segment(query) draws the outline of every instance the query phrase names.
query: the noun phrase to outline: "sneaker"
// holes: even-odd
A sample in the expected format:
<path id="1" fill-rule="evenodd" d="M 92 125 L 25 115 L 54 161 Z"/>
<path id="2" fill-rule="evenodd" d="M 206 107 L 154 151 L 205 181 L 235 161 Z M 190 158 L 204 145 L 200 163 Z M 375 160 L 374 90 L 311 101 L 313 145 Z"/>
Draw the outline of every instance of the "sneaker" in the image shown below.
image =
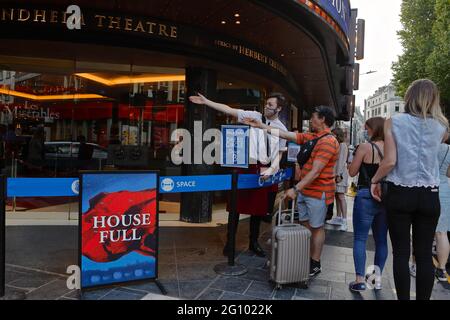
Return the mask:
<path id="1" fill-rule="evenodd" d="M 341 226 L 339 227 L 338 228 L 339 231 L 344 231 L 345 233 L 348 229 L 347 220 L 343 220 L 343 222 Z"/>
<path id="2" fill-rule="evenodd" d="M 365 280 L 366 282 L 371 284 L 372 287 L 373 285 L 373 289 L 377 290 L 381 290 L 382 288 L 381 278 L 379 279 L 376 278 L 378 277 L 374 277 L 373 274 L 366 274 L 365 276 Z"/>
<path id="3" fill-rule="evenodd" d="M 440 269 L 441 268 L 437 268 L 435 274 L 437 279 L 442 282 L 448 282 L 448 274 L 447 274 L 446 270 Z"/>
<path id="4" fill-rule="evenodd" d="M 338 226 L 342 225 L 343 221 L 342 222 L 342 218 L 338 217 L 336 217 L 326 221 L 326 224 L 334 225 L 338 225 Z"/>
<path id="5" fill-rule="evenodd" d="M 416 264 L 414 263 L 410 263 L 409 270 L 410 270 L 410 274 L 412 277 L 416 277 Z"/>
<path id="6" fill-rule="evenodd" d="M 317 275 L 322 271 L 320 262 L 315 261 L 311 259 L 310 266 L 310 271 L 309 276 L 312 277 L 316 276 Z"/>
<path id="7" fill-rule="evenodd" d="M 366 284 L 362 282 L 359 283 L 355 281 L 349 284 L 349 290 L 353 292 L 362 292 L 366 290 Z"/>

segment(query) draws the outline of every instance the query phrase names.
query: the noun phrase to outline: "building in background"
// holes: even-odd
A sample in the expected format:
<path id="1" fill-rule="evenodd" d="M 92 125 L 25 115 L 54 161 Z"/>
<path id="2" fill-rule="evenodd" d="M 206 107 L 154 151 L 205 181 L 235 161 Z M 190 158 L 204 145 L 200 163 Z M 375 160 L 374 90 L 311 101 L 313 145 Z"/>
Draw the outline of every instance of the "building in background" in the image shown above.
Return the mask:
<path id="1" fill-rule="evenodd" d="M 391 84 L 381 87 L 371 96 L 365 100 L 364 119 L 366 120 L 373 117 L 380 117 L 389 118 L 393 116 L 394 114 L 404 112 L 404 102 L 402 98 L 396 95 L 395 87 Z"/>
<path id="2" fill-rule="evenodd" d="M 355 146 L 360 144 L 360 143 L 364 142 L 363 132 L 364 130 L 365 121 L 364 116 L 361 112 L 361 108 L 357 107 L 355 110 L 353 121 L 352 126 L 353 124 L 352 133 L 352 137 L 351 144 Z"/>

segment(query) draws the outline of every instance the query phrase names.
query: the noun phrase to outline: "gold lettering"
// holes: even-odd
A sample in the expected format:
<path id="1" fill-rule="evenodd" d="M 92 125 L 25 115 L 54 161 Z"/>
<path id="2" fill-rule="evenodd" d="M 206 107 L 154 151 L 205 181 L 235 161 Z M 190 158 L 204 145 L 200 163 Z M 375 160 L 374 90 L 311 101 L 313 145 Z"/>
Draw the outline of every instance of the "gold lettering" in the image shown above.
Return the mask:
<path id="1" fill-rule="evenodd" d="M 7 15 L 11 21 L 14 19 L 14 9 L 2 9 L 2 21 L 3 21 L 7 20 Z M 8 12 L 7 10 L 9 10 L 9 14 Z"/>
<path id="2" fill-rule="evenodd" d="M 85 23 L 84 15 L 82 14 L 81 14 L 81 25 L 85 25 L 83 26 L 87 25 Z"/>
<path id="3" fill-rule="evenodd" d="M 167 27 L 168 26 L 160 24 L 159 27 L 159 35 L 160 35 L 164 34 L 166 37 L 170 37 L 169 36 L 166 31 Z"/>
<path id="4" fill-rule="evenodd" d="M 63 11 L 62 13 L 63 15 L 62 24 L 66 24 L 67 22 L 67 12 Z"/>
<path id="5" fill-rule="evenodd" d="M 132 31 L 132 19 L 130 19 L 126 18 L 125 21 L 125 26 L 124 30 L 128 31 Z"/>
<path id="6" fill-rule="evenodd" d="M 103 19 L 107 18 L 105 17 L 107 16 L 99 15 L 95 15 L 95 19 L 98 19 L 98 22 L 97 27 L 102 28 L 103 26 Z"/>
<path id="7" fill-rule="evenodd" d="M 41 22 L 45 23 L 46 21 L 46 10 L 34 10 L 34 18 L 35 16 L 34 22 L 39 22 L 39 18 L 41 18 L 41 19 L 40 23 Z"/>
<path id="8" fill-rule="evenodd" d="M 48 22 L 53 23 L 57 23 L 58 21 L 58 11 L 54 11 L 52 10 L 50 14 L 50 21 Z"/>
<path id="9" fill-rule="evenodd" d="M 119 17 L 114 17 L 110 16 L 108 17 L 110 21 L 108 28 L 110 29 L 114 29 L 114 25 L 116 25 L 115 29 L 119 29 L 120 31 L 121 27 L 120 29 L 120 24 L 121 18 Z"/>
<path id="10" fill-rule="evenodd" d="M 172 38 L 177 38 L 177 27 L 175 26 L 171 26 L 171 30 L 170 35 Z"/>
<path id="11" fill-rule="evenodd" d="M 18 22 L 19 21 L 26 21 L 30 19 L 30 14 L 29 10 L 24 9 L 20 9 L 19 12 Z M 26 13 L 26 17 L 23 16 L 24 13 Z"/>
<path id="12" fill-rule="evenodd" d="M 146 22 L 147 25 L 149 25 L 149 32 L 147 33 L 153 34 L 154 32 L 153 33 L 153 28 L 156 24 L 157 23 L 150 22 Z"/>
<path id="13" fill-rule="evenodd" d="M 134 31 L 145 32 L 145 30 L 143 26 L 141 21 L 139 21 L 137 26 L 134 30 Z"/>

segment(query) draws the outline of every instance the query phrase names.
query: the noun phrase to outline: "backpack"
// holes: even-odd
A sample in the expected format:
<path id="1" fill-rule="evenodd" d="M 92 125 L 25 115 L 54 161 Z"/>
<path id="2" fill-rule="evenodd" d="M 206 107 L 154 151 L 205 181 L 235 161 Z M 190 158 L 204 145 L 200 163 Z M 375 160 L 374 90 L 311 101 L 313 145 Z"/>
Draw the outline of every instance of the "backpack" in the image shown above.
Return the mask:
<path id="1" fill-rule="evenodd" d="M 332 135 L 333 134 L 326 134 L 316 138 L 308 141 L 302 145 L 299 152 L 297 156 L 297 160 L 301 168 L 305 165 L 310 158 L 313 151 L 318 141 L 324 137 Z"/>

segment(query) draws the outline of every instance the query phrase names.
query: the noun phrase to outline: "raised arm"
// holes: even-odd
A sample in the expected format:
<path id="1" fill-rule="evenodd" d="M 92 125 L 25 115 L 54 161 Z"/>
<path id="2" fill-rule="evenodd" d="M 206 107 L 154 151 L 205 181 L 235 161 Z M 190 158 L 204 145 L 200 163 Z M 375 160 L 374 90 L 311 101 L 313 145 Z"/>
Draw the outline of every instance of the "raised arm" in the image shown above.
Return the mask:
<path id="1" fill-rule="evenodd" d="M 204 96 L 199 93 L 195 96 L 190 96 L 189 99 L 192 103 L 201 105 L 205 105 L 216 110 L 221 112 L 232 116 L 236 118 L 238 117 L 238 109 L 236 109 L 232 108 L 227 105 L 214 102 L 208 99 Z"/>
<path id="2" fill-rule="evenodd" d="M 262 129 L 267 131 L 269 134 L 277 136 L 280 138 L 291 141 L 296 142 L 297 142 L 297 134 L 293 132 L 285 131 L 278 128 L 272 127 L 265 124 L 260 121 L 261 120 L 255 119 L 247 118 L 243 120 L 243 124 L 244 123 L 253 127 Z"/>

